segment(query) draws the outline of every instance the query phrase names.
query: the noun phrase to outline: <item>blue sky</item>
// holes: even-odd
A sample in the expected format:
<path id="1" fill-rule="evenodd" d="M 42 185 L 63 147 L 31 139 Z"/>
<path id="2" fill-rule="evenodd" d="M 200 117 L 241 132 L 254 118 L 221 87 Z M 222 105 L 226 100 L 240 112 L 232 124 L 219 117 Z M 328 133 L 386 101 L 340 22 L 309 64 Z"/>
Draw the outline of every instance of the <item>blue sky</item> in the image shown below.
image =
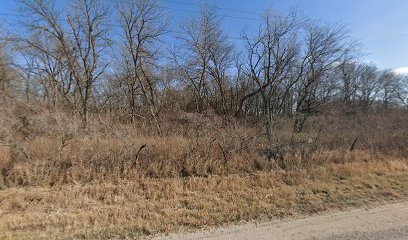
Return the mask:
<path id="1" fill-rule="evenodd" d="M 373 62 L 382 68 L 397 68 L 408 67 L 408 0 L 304 0 L 219 0 L 215 2 L 219 8 L 219 14 L 224 16 L 224 25 L 226 30 L 231 37 L 239 37 L 243 26 L 252 29 L 256 29 L 260 15 L 270 6 L 274 9 L 282 12 L 286 12 L 293 7 L 297 7 L 304 15 L 320 21 L 329 22 L 337 22 L 348 25 L 353 37 L 359 39 L 364 45 L 365 61 Z M 184 16 L 193 14 L 197 11 L 200 0 L 161 0 L 163 5 L 169 10 L 172 17 L 172 28 L 176 30 Z M 17 0 L 0 0 L 0 24 L 3 21 L 8 28 L 14 27 L 9 23 L 13 16 L 6 16 L 1 14 L 15 14 Z M 240 41 L 234 38 L 233 41 Z M 239 42 L 235 44 L 239 47 Z"/>

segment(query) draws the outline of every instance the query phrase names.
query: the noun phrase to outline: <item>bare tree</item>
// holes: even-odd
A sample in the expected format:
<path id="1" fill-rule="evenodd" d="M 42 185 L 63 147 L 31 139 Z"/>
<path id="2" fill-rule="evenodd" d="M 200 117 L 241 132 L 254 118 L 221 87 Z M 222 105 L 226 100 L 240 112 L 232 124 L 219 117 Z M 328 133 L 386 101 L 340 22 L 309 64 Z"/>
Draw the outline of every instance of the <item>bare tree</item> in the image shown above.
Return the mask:
<path id="1" fill-rule="evenodd" d="M 397 97 L 401 104 L 406 107 L 408 108 L 408 75 L 401 75 L 397 76 L 399 79 L 399 88 L 397 92 Z"/>
<path id="2" fill-rule="evenodd" d="M 233 46 L 229 43 L 228 36 L 223 32 L 221 24 L 222 19 L 218 19 L 214 24 L 213 29 L 209 34 L 211 34 L 211 38 L 208 51 L 209 55 L 209 60 L 208 73 L 211 78 L 210 82 L 214 90 L 214 102 L 213 107 L 221 113 L 224 114 L 227 112 L 227 88 L 229 84 L 227 73 L 228 69 L 231 67 L 232 62 Z"/>
<path id="3" fill-rule="evenodd" d="M 157 66 L 157 62 L 159 49 L 159 45 L 161 38 L 167 31 L 169 20 L 166 14 L 160 6 L 158 0 L 130 0 L 123 4 L 119 4 L 119 10 L 124 42 L 123 62 L 126 74 L 123 79 L 127 89 L 127 96 L 130 108 L 132 122 L 134 122 L 136 114 L 137 95 L 140 88 L 143 99 L 149 109 L 150 115 L 156 127 L 158 133 L 162 136 L 162 131 L 158 114 L 159 114 L 158 99 L 156 95 L 156 78 L 153 72 Z"/>
<path id="4" fill-rule="evenodd" d="M 4 48 L 1 45 L 0 48 L 0 93 L 2 96 L 3 101 L 4 101 L 7 93 L 7 89 L 9 84 L 9 82 L 7 74 L 7 59 Z"/>
<path id="5" fill-rule="evenodd" d="M 84 127 L 86 127 L 88 116 L 88 107 L 94 85 L 97 80 L 103 73 L 108 64 L 102 64 L 101 59 L 103 52 L 109 45 L 109 27 L 108 23 L 109 17 L 108 7 L 103 5 L 103 1 L 97 0 L 76 0 L 73 4 L 73 11 L 72 15 L 68 16 L 68 21 L 73 39 L 73 47 L 71 55 L 69 55 L 67 60 L 69 68 L 76 82 L 76 88 L 75 92 L 79 100 L 79 112 L 83 121 Z M 68 48 L 65 52 L 69 53 Z"/>
<path id="6" fill-rule="evenodd" d="M 186 84 L 193 92 L 195 109 L 201 113 L 209 104 L 212 96 L 216 97 L 214 106 L 219 105 L 222 112 L 226 111 L 226 92 L 227 78 L 226 73 L 232 61 L 231 57 L 233 50 L 232 45 L 229 43 L 227 35 L 223 32 L 222 25 L 222 18 L 217 13 L 217 9 L 214 5 L 202 4 L 200 7 L 200 12 L 198 16 L 193 16 L 186 20 L 182 28 L 185 35 L 179 37 L 183 45 L 178 46 L 178 52 L 173 52 L 173 60 L 179 70 L 181 77 Z"/>
<path id="7" fill-rule="evenodd" d="M 54 0 L 21 0 L 22 6 L 22 10 L 28 17 L 25 25 L 35 34 L 43 34 L 48 37 L 51 41 L 55 41 L 55 48 L 50 50 L 30 39 L 24 39 L 23 42 L 40 51 L 48 57 L 56 60 L 69 70 L 69 73 L 75 83 L 74 96 L 75 94 L 75 105 L 82 120 L 84 129 L 86 127 L 88 118 L 89 103 L 95 83 L 102 74 L 107 66 L 101 62 L 101 58 L 105 50 L 109 45 L 109 28 L 108 24 L 109 18 L 109 14 L 108 9 L 101 0 L 77 0 L 73 1 L 65 19 L 62 15 L 61 11 L 56 8 Z"/>
<path id="8" fill-rule="evenodd" d="M 338 73 L 340 82 L 339 83 L 339 90 L 341 94 L 341 100 L 345 107 L 352 108 L 354 103 L 355 103 L 358 86 L 358 78 L 361 72 L 361 68 L 359 64 L 354 60 L 345 57 L 337 67 L 335 70 L 336 73 Z"/>
<path id="9" fill-rule="evenodd" d="M 378 97 L 380 90 L 380 80 L 378 72 L 377 66 L 370 64 L 361 64 L 360 66 L 361 70 L 360 75 L 357 82 L 358 86 L 357 91 L 358 105 L 361 107 L 366 109 L 374 103 Z"/>
<path id="10" fill-rule="evenodd" d="M 302 132 L 305 121 L 320 102 L 317 95 L 320 86 L 324 80 L 330 78 L 325 78 L 330 72 L 334 71 L 336 64 L 338 64 L 345 55 L 351 51 L 352 44 L 349 40 L 348 32 L 342 27 L 330 25 L 322 25 L 315 23 L 307 23 L 305 29 L 305 42 L 304 53 L 300 60 L 300 63 L 298 67 L 298 77 L 297 92 L 295 110 L 296 118 L 295 116 L 294 132 Z"/>
<path id="11" fill-rule="evenodd" d="M 294 11 L 287 16 L 275 15 L 269 10 L 264 18 L 264 25 L 261 26 L 258 33 L 254 39 L 245 34 L 244 35 L 247 51 L 247 62 L 245 71 L 250 80 L 256 85 L 256 88 L 241 98 L 239 110 L 241 112 L 244 102 L 253 97 L 257 97 L 258 93 L 261 97 L 263 109 L 262 113 L 265 118 L 266 134 L 269 142 L 272 143 L 272 124 L 274 113 L 280 103 L 278 101 L 286 91 L 282 88 L 289 89 L 293 84 L 287 81 L 294 65 L 298 51 L 297 31 L 298 29 L 299 19 Z"/>
<path id="12" fill-rule="evenodd" d="M 235 112 L 236 116 L 261 118 L 265 124 L 266 136 L 270 145 L 274 142 L 274 125 L 277 117 L 287 117 L 294 121 L 293 133 L 301 132 L 309 116 L 322 112 L 325 108 L 341 102 L 344 109 L 371 109 L 375 106 L 389 107 L 407 103 L 407 80 L 388 71 L 380 71 L 375 65 L 360 63 L 353 51 L 355 46 L 344 27 L 333 24 L 322 24 L 299 17 L 295 10 L 283 15 L 270 11 L 266 12 L 255 34 L 243 33 L 244 49 L 236 53 L 223 27 L 223 21 L 214 5 L 204 4 L 200 5 L 200 13 L 187 19 L 182 27 L 183 33 L 178 34 L 176 47 L 167 62 L 163 61 L 162 42 L 169 26 L 169 18 L 157 0 L 116 0 L 116 19 L 102 0 L 72 0 L 65 10 L 53 0 L 21 0 L 24 25 L 29 30 L 19 37 L 18 51 L 25 61 L 20 67 L 20 76 L 25 81 L 23 89 L 27 100 L 39 99 L 55 107 L 68 107 L 76 111 L 82 119 L 83 127 L 87 125 L 89 112 L 100 113 L 105 111 L 120 119 L 124 116 L 134 124 L 138 118 L 151 122 L 157 134 L 163 135 L 160 113 L 164 109 L 179 109 L 201 113 L 211 108 L 221 116 Z M 0 90 L 5 97 L 11 91 L 10 56 L 2 45 L 0 49 Z M 120 35 L 114 49 L 119 51 L 111 52 L 110 30 L 109 25 L 114 19 L 120 22 Z"/>
<path id="13" fill-rule="evenodd" d="M 378 79 L 379 77 L 379 96 L 381 101 L 384 108 L 388 108 L 392 105 L 396 105 L 398 102 L 401 91 L 401 88 L 404 84 L 400 82 L 402 78 L 395 73 L 391 70 L 384 70 L 379 73 Z"/>
<path id="14" fill-rule="evenodd" d="M 62 59 L 61 52 L 55 51 L 55 42 L 48 38 L 41 38 L 41 36 L 34 37 L 30 41 L 38 46 L 42 49 L 30 47 L 30 45 L 24 44 L 17 45 L 17 51 L 23 56 L 24 62 L 17 64 L 17 65 L 20 70 L 22 78 L 24 82 L 24 90 L 27 100 L 30 100 L 30 97 L 40 97 L 50 103 L 55 107 L 59 104 L 62 104 L 60 106 L 70 105 L 72 101 L 71 95 L 74 83 L 69 70 L 57 59 Z M 51 51 L 55 53 L 55 56 L 50 55 Z"/>
<path id="15" fill-rule="evenodd" d="M 2 36 L 1 35 L 0 42 L 0 96 L 2 101 L 5 102 L 8 97 L 10 97 L 11 93 L 11 70 L 12 72 L 11 65 L 11 57 L 8 53 L 7 51 L 8 41 Z"/>

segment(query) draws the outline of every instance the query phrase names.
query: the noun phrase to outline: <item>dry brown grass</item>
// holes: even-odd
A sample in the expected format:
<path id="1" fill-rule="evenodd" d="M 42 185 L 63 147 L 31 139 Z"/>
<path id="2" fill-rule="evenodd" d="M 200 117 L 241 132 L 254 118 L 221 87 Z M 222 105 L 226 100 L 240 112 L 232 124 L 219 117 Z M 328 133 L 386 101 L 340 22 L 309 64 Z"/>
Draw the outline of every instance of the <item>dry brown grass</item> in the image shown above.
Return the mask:
<path id="1" fill-rule="evenodd" d="M 407 112 L 395 112 L 366 116 L 341 117 L 333 115 L 329 117 L 318 117 L 311 119 L 305 133 L 295 135 L 291 135 L 291 123 L 286 119 L 279 120 L 275 127 L 275 144 L 271 150 L 280 152 L 272 156 L 276 159 L 270 162 L 266 156 L 267 145 L 260 125 L 229 118 L 222 118 L 212 115 L 202 117 L 192 114 L 179 114 L 166 117 L 164 137 L 158 137 L 148 131 L 148 127 L 141 125 L 130 125 L 110 122 L 103 118 L 94 119 L 87 132 L 79 131 L 80 121 L 63 113 L 37 106 L 14 105 L 4 109 L 0 109 L 5 117 L 0 117 L 2 121 L 0 159 L 0 187 L 25 186 L 51 186 L 64 184 L 132 180 L 144 177 L 158 178 L 244 174 L 260 171 L 293 170 L 307 169 L 326 164 L 398 158 L 408 156 L 408 128 L 404 121 L 408 118 Z M 350 144 L 358 137 L 355 151 L 349 152 Z"/>
<path id="2" fill-rule="evenodd" d="M 112 121 L 104 117 L 94 116 L 87 131 L 78 131 L 81 122 L 64 112 L 37 105 L 14 104 L 0 107 L 0 238 L 22 239 L 79 238 L 131 238 L 172 231 L 182 228 L 212 226 L 233 222 L 265 219 L 311 213 L 406 197 L 408 193 L 408 127 L 406 123 L 408 113 L 403 111 L 393 111 L 368 115 L 358 114 L 349 117 L 335 114 L 311 118 L 304 133 L 293 136 L 291 132 L 291 120 L 279 119 L 275 126 L 275 143 L 272 149 L 280 151 L 271 162 L 266 157 L 268 147 L 265 140 L 262 127 L 259 123 L 231 118 L 222 118 L 210 113 L 204 116 L 186 113 L 166 113 L 164 123 L 165 137 L 159 137 L 143 122 L 133 125 Z M 357 143 L 354 150 L 350 152 L 350 146 L 357 136 Z"/>
<path id="3" fill-rule="evenodd" d="M 255 220 L 261 220 L 315 213 L 332 209 L 343 209 L 348 207 L 365 205 L 375 202 L 390 201 L 408 197 L 408 164 L 406 160 L 396 160 L 392 161 L 367 163 L 350 163 L 317 168 L 310 171 L 284 172 L 259 172 L 255 174 L 222 176 L 163 179 L 141 179 L 134 181 L 123 181 L 116 184 L 107 183 L 80 185 L 66 185 L 59 187 L 39 187 L 9 188 L 1 191 L 0 204 L 1 217 L 0 226 L 0 238 L 17 239 L 59 239 L 63 238 L 88 239 L 120 239 L 145 237 L 157 233 L 165 233 L 181 229 L 221 225 L 226 223 Z"/>

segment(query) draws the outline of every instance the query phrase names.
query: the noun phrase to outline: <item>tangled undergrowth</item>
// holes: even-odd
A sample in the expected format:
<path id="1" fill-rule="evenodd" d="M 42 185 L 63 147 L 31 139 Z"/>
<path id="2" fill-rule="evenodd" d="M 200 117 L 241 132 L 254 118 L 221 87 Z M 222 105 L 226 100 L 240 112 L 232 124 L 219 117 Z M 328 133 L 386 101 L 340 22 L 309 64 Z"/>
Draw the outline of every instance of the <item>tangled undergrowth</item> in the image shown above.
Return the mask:
<path id="1" fill-rule="evenodd" d="M 267 144 L 260 121 L 243 120 L 226 117 L 222 118 L 213 114 L 169 113 L 163 117 L 164 136 L 155 136 L 148 125 L 113 122 L 102 116 L 94 116 L 87 130 L 79 131 L 80 121 L 67 113 L 39 105 L 14 105 L 0 108 L 0 238 L 11 239 L 47 239 L 51 238 L 86 239 L 137 238 L 189 228 L 221 225 L 226 223 L 293 216 L 405 198 L 408 194 L 408 140 L 407 111 L 394 111 L 348 115 L 333 113 L 324 117 L 313 117 L 307 123 L 304 133 L 292 134 L 292 124 L 289 119 L 278 119 L 275 126 L 273 146 Z"/>

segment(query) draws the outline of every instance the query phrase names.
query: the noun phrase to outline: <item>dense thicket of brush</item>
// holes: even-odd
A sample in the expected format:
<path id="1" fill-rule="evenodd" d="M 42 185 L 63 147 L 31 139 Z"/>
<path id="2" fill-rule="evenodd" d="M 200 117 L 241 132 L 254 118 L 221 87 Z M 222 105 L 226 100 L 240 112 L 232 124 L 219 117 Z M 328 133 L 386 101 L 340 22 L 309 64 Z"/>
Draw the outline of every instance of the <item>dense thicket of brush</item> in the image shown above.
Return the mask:
<path id="1" fill-rule="evenodd" d="M 164 113 L 163 126 L 165 136 L 156 136 L 148 124 L 128 124 L 110 121 L 107 117 L 94 115 L 87 130 L 80 130 L 81 121 L 66 112 L 48 108 L 38 104 L 13 104 L 0 107 L 0 188 L 6 188 L 12 186 L 41 186 L 108 181 L 115 182 L 125 179 L 137 179 L 149 177 L 158 178 L 200 176 L 240 174 L 265 171 L 310 169 L 317 165 L 332 163 L 342 164 L 346 162 L 379 160 L 397 158 L 406 158 L 408 154 L 408 110 L 391 110 L 367 113 L 355 113 L 347 115 L 334 111 L 330 114 L 310 118 L 303 133 L 292 134 L 292 119 L 277 119 L 274 128 L 274 146 L 268 146 L 261 122 L 231 118 L 222 118 L 211 113 L 200 115 L 181 112 Z"/>

